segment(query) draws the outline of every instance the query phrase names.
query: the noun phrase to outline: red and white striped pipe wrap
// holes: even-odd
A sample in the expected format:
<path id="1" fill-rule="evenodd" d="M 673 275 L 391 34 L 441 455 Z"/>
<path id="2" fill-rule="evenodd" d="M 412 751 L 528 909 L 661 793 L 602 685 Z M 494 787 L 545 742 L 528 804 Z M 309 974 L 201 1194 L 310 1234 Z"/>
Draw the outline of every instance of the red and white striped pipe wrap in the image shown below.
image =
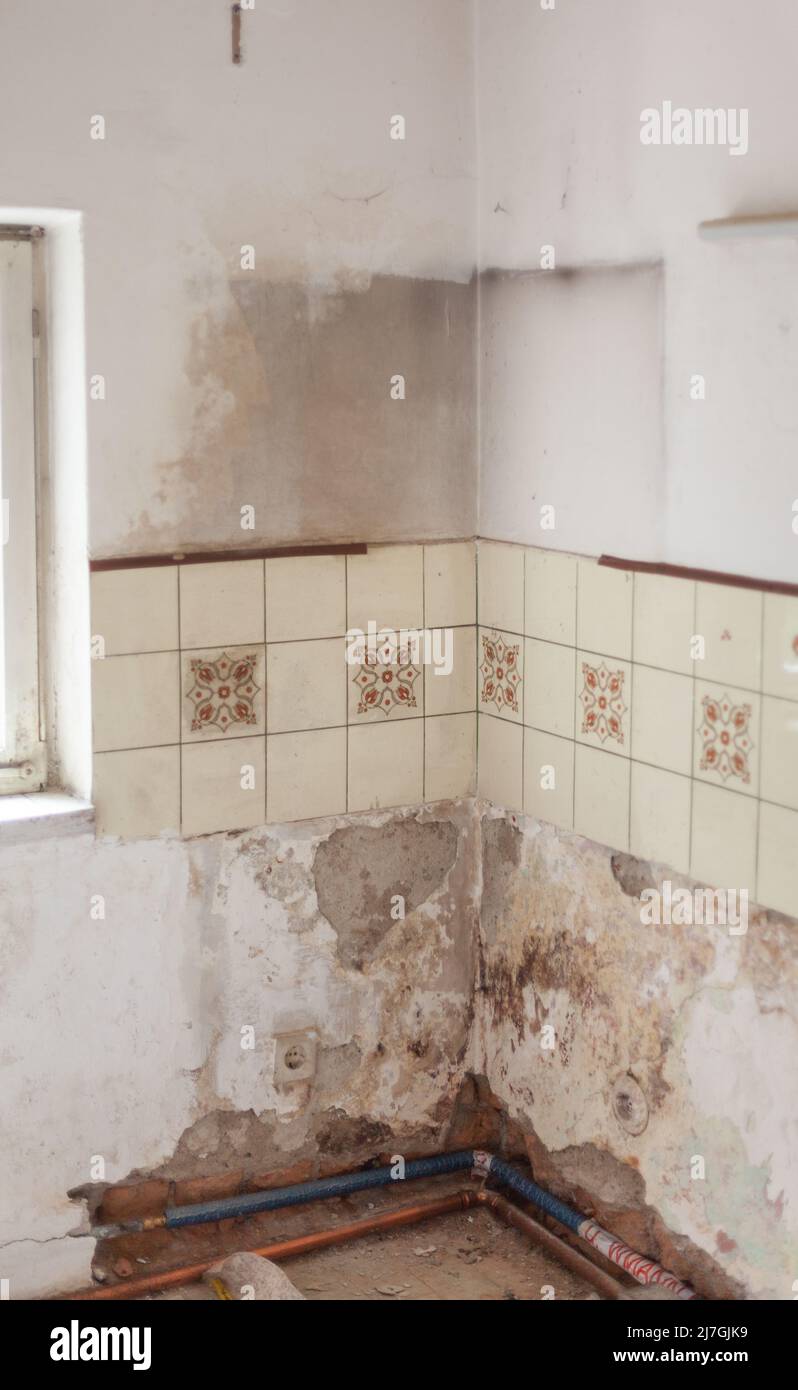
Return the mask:
<path id="1" fill-rule="evenodd" d="M 586 1220 L 579 1226 L 579 1235 L 612 1262 L 628 1273 L 643 1285 L 659 1285 L 667 1289 L 680 1298 L 686 1300 L 695 1298 L 694 1291 L 654 1261 L 637 1253 L 593 1221 Z"/>

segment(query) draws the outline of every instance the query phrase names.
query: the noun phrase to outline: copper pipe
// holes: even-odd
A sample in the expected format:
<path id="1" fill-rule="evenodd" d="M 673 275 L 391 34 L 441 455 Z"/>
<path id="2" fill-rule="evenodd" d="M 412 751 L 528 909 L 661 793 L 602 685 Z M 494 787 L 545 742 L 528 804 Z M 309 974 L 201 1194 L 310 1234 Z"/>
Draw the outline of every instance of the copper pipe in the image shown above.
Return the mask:
<path id="1" fill-rule="evenodd" d="M 497 1193 L 482 1188 L 475 1194 L 476 1202 L 486 1206 L 508 1224 L 523 1232 L 536 1244 L 542 1247 L 575 1274 L 593 1284 L 607 1299 L 627 1301 L 629 1297 L 620 1283 L 516 1206 Z"/>
<path id="2" fill-rule="evenodd" d="M 365 1235 L 410 1225 L 429 1218 L 465 1209 L 477 1203 L 477 1194 L 472 1190 L 464 1190 L 451 1195 L 376 1215 L 359 1221 L 260 1247 L 250 1252 L 271 1260 L 286 1259 L 360 1238 Z M 225 1257 L 218 1255 L 211 1259 L 195 1265 L 177 1268 L 111 1285 L 94 1286 L 61 1296 L 66 1301 L 100 1301 L 134 1299 L 169 1288 L 199 1281 L 204 1273 Z"/>

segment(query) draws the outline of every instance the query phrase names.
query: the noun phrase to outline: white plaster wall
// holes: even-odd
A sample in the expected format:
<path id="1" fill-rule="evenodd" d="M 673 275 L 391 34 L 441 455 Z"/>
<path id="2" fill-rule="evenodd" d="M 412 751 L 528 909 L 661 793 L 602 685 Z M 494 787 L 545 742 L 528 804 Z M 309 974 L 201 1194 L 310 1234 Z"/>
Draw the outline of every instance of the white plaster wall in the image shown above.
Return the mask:
<path id="1" fill-rule="evenodd" d="M 590 554 L 599 545 L 606 554 L 660 556 L 665 549 L 666 496 L 662 423 L 662 275 L 659 266 L 633 267 L 622 271 L 598 269 L 578 275 L 542 273 L 485 276 L 481 285 L 482 443 L 485 488 L 491 492 L 490 534 Z M 554 507 L 554 530 L 538 526 Z"/>
<path id="2" fill-rule="evenodd" d="M 0 1052 L 3 1058 L 0 1232 L 0 1265 L 13 1299 L 87 1282 L 94 1241 L 60 1239 L 81 1221 L 81 1206 L 67 1200 L 67 1189 L 92 1180 L 92 1157 L 103 1157 L 110 1180 L 169 1153 L 192 1115 L 194 1070 L 202 1059 L 202 1034 L 198 1009 L 200 961 L 198 915 L 188 896 L 188 856 L 178 841 L 96 846 L 91 835 L 8 849 L 1 852 L 3 892 L 0 934 L 2 957 Z M 105 899 L 105 919 L 91 916 L 94 896 Z"/>
<path id="3" fill-rule="evenodd" d="M 237 318 L 229 281 L 242 277 L 240 247 L 255 246 L 257 278 L 268 283 L 295 281 L 323 295 L 381 274 L 468 281 L 476 257 L 471 0 L 273 0 L 243 14 L 244 63 L 231 62 L 230 6 L 222 0 L 146 0 L 110 5 L 102 0 L 33 0 L 29 5 L 4 6 L 0 24 L 0 198 L 6 207 L 69 208 L 83 212 L 87 307 L 87 370 L 106 376 L 107 400 L 90 403 L 88 425 L 92 552 L 105 554 L 149 548 L 192 543 L 183 525 L 190 480 L 168 465 L 197 450 L 197 433 L 223 423 L 235 404 L 229 387 L 210 373 L 189 377 L 196 342 L 223 333 L 225 320 Z M 424 517 L 424 482 L 432 462 L 421 450 L 403 459 L 408 502 L 394 521 L 394 538 L 418 533 Z M 407 118 L 406 141 L 389 139 L 389 119 L 398 112 Z M 90 119 L 99 113 L 106 120 L 106 139 L 90 140 Z M 331 532 L 344 526 L 334 494 L 329 505 Z M 473 487 L 474 468 L 464 459 L 463 486 Z M 431 522 L 445 536 L 448 518 L 439 512 Z M 287 504 L 283 519 L 287 535 L 295 512 Z M 224 511 L 223 490 L 207 504 Z M 231 543 L 220 518 L 217 541 Z M 235 394 L 246 395 L 246 380 L 237 380 Z M 218 461 L 230 467 L 219 442 Z M 261 460 L 267 473 L 279 460 Z"/>
<path id="4" fill-rule="evenodd" d="M 544 244 L 555 245 L 558 269 L 662 261 L 664 272 L 663 404 L 665 462 L 658 484 L 660 523 L 652 526 L 640 488 L 617 501 L 637 524 L 637 544 L 627 544 L 629 555 L 794 581 L 798 542 L 791 529 L 793 500 L 798 496 L 794 459 L 798 432 L 798 247 L 794 241 L 712 244 L 698 241 L 697 222 L 731 215 L 790 210 L 798 205 L 798 174 L 793 150 L 798 100 L 793 68 L 798 16 L 792 0 L 753 4 L 746 0 L 556 0 L 556 9 L 543 11 L 535 0 L 478 0 L 481 264 L 485 268 L 535 270 Z M 578 375 L 561 377 L 544 417 L 526 418 L 523 398 L 537 387 L 534 353 L 529 356 L 527 379 L 515 361 L 516 394 L 497 417 L 492 411 L 491 383 L 504 358 L 520 356 L 526 339 L 509 316 L 504 343 L 485 364 L 480 534 L 567 549 L 567 537 L 538 527 L 538 507 L 556 469 L 561 497 L 592 499 L 597 473 L 612 487 L 616 470 L 615 439 L 597 407 L 585 413 Z M 645 147 L 639 142 L 640 111 L 668 100 L 676 106 L 750 109 L 749 153 L 738 157 L 719 147 Z M 607 314 L 607 353 L 623 374 L 609 412 L 626 384 L 630 397 L 630 442 L 636 439 L 634 398 L 640 381 L 638 338 Z M 561 331 L 557 296 L 530 296 L 527 331 L 540 343 Z M 603 510 L 584 506 L 579 547 L 596 554 L 608 550 L 614 535 Z M 594 441 L 593 457 L 567 446 L 568 419 L 577 414 Z M 591 342 L 600 335 L 593 295 L 581 295 L 582 332 Z M 551 440 L 541 426 L 559 411 L 557 460 L 542 453 Z M 695 372 L 706 376 L 706 401 L 690 401 L 689 380 Z M 491 282 L 483 286 L 483 315 L 492 316 Z M 642 478 L 654 480 L 650 455 L 638 459 Z M 580 354 L 580 324 L 572 325 L 576 355 Z"/>
<path id="5" fill-rule="evenodd" d="M 12 1300 L 89 1284 L 94 1240 L 67 1236 L 84 1219 L 84 1204 L 68 1200 L 67 1190 L 101 1180 L 114 1184 L 138 1169 L 143 1174 L 171 1158 L 185 1129 L 212 1112 L 254 1112 L 287 1167 L 327 1113 L 389 1124 L 395 1132 L 435 1134 L 442 1095 L 458 1088 L 470 992 L 470 969 L 454 932 L 464 903 L 448 879 L 397 927 L 379 955 L 362 972 L 341 964 L 337 933 L 319 910 L 313 875 L 314 853 L 325 838 L 353 817 L 183 841 L 173 838 L 125 843 L 83 835 L 0 849 L 0 1279 L 7 1279 Z M 312 1086 L 277 1087 L 274 1080 L 274 1035 L 313 1028 L 318 1038 L 317 1074 Z M 408 1054 L 406 1039 L 422 1018 L 437 1050 L 420 1060 Z M 221 1170 L 232 1154 L 197 1154 L 193 1176 Z M 461 830 L 458 873 L 468 876 L 468 812 L 453 814 Z M 356 817 L 361 826 L 389 826 L 401 812 Z M 243 1046 L 242 1029 L 254 1030 Z"/>

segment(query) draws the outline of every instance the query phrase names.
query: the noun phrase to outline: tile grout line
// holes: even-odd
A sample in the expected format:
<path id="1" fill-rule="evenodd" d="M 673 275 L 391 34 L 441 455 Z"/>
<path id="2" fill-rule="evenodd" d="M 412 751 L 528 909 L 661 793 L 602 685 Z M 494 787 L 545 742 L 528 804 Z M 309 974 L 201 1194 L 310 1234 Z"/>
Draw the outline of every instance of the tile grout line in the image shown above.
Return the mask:
<path id="1" fill-rule="evenodd" d="M 367 725 L 330 725 L 276 731 L 268 735 L 247 734 L 189 741 L 183 745 L 179 742 L 129 745 L 119 748 L 105 748 L 93 750 L 96 758 L 114 757 L 119 754 L 153 751 L 158 749 L 202 747 L 222 743 L 233 743 L 249 739 L 270 739 L 293 738 L 305 734 L 344 731 L 349 727 L 387 727 L 386 723 L 375 723 Z M 795 806 L 769 797 L 743 792 L 732 787 L 720 786 L 713 782 L 693 778 L 690 772 L 686 773 L 639 758 L 633 758 L 604 747 L 596 746 L 577 740 L 576 745 L 606 756 L 655 771 L 660 771 L 683 781 L 692 782 L 696 781 L 710 788 L 753 803 L 757 802 L 798 815 Z M 484 717 L 511 727 L 520 727 L 567 744 L 573 744 L 571 737 L 534 724 L 521 725 L 519 721 L 508 719 L 488 711 Z M 474 710 L 458 710 L 432 716 L 437 719 L 464 718 Z M 419 722 L 421 716 L 407 716 L 396 723 Z"/>
<path id="2" fill-rule="evenodd" d="M 566 650 L 576 650 L 586 656 L 596 656 L 605 661 L 616 661 L 630 664 L 630 658 L 608 652 L 604 652 L 587 648 L 580 648 L 576 643 L 560 642 L 531 633 L 521 634 L 510 629 L 485 625 L 489 631 L 494 631 L 498 634 L 538 642 L 544 645 L 557 647 Z M 693 673 L 668 666 L 637 660 L 634 665 L 646 670 L 671 675 L 680 676 L 687 681 L 693 679 Z M 726 682 L 725 689 L 746 694 L 758 695 L 761 691 L 756 687 Z M 793 704 L 798 703 L 798 695 L 792 696 L 782 694 L 773 695 L 766 691 L 768 698 L 780 699 Z"/>

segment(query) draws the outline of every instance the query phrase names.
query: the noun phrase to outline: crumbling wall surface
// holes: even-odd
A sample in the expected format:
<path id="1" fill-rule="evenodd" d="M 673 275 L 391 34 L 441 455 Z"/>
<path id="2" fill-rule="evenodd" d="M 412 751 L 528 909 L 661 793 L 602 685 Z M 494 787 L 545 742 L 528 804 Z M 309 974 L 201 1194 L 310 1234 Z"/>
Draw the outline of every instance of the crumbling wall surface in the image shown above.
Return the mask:
<path id="1" fill-rule="evenodd" d="M 344 1167 L 388 1147 L 393 1153 L 439 1147 L 461 1082 L 470 1024 L 476 922 L 477 823 L 468 802 L 423 811 L 387 812 L 182 841 L 96 842 L 88 835 L 0 852 L 0 1055 L 4 1071 L 0 1103 L 0 1277 L 9 1279 L 12 1299 L 88 1283 L 94 1241 L 65 1235 L 83 1216 L 67 1191 L 155 1177 L 184 1183 L 180 1199 L 191 1200 L 190 1180 L 217 1173 L 234 1186 L 317 1153 L 328 1167 Z M 317 1034 L 316 1075 L 310 1082 L 277 1085 L 274 1078 L 275 1036 L 300 1029 Z"/>
<path id="2" fill-rule="evenodd" d="M 747 933 L 735 935 L 722 925 L 643 925 L 639 892 L 670 877 L 674 888 L 693 885 L 662 868 L 617 859 L 610 850 L 534 821 L 488 810 L 483 818 L 483 898 L 473 1062 L 526 1133 L 529 1155 L 542 1182 L 575 1201 L 627 1241 L 658 1256 L 706 1297 L 792 1298 L 798 1243 L 798 1116 L 798 933 L 794 922 L 751 908 Z"/>

